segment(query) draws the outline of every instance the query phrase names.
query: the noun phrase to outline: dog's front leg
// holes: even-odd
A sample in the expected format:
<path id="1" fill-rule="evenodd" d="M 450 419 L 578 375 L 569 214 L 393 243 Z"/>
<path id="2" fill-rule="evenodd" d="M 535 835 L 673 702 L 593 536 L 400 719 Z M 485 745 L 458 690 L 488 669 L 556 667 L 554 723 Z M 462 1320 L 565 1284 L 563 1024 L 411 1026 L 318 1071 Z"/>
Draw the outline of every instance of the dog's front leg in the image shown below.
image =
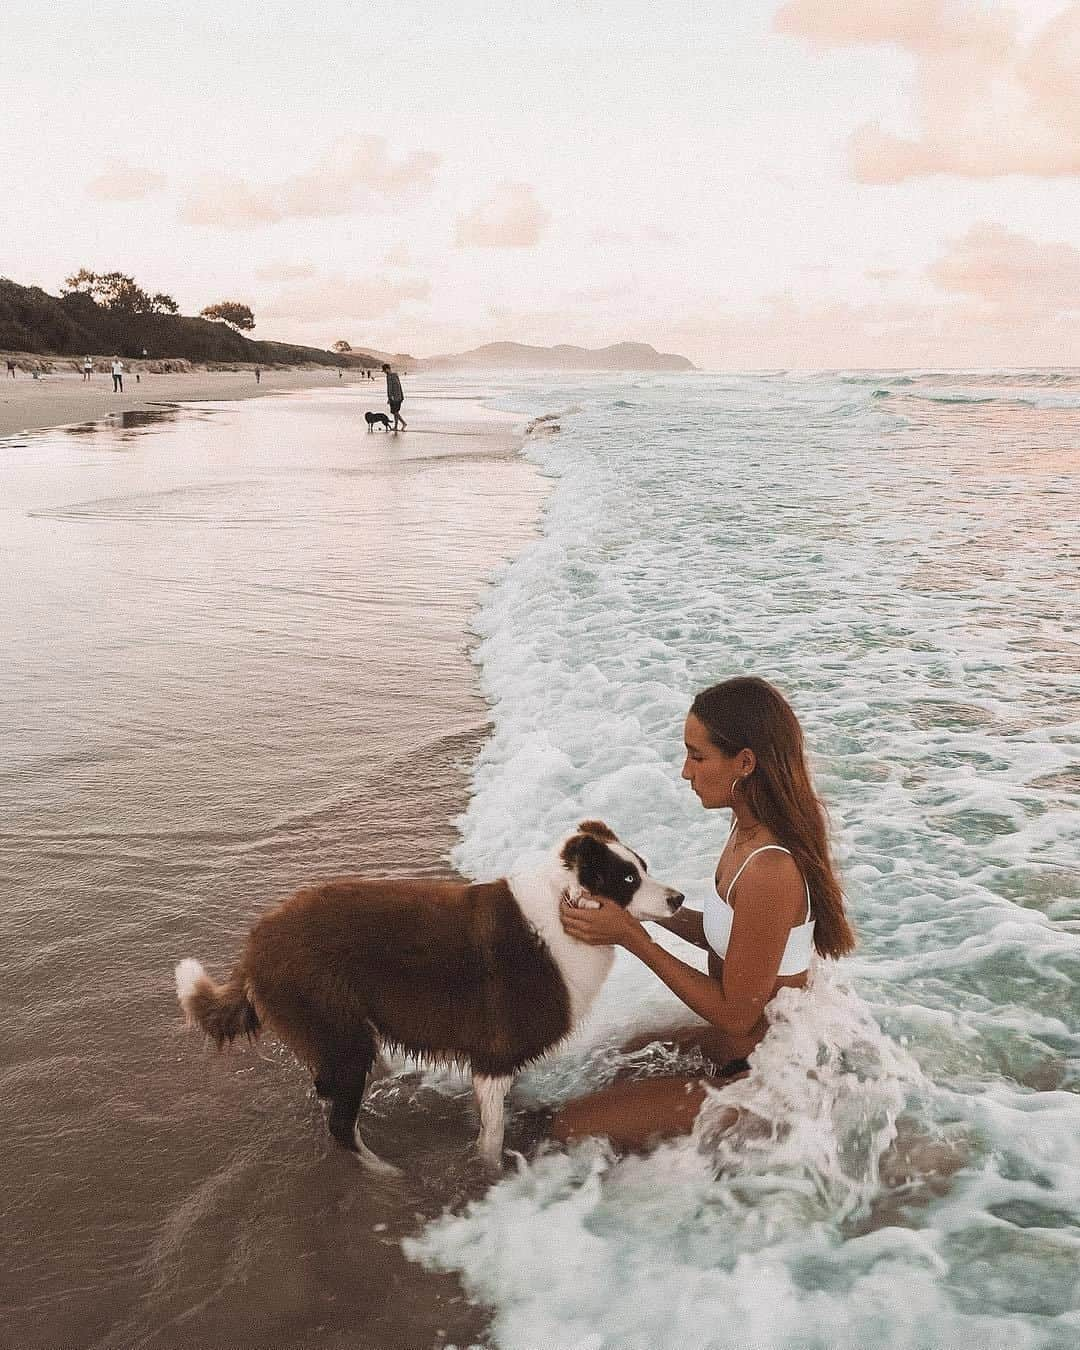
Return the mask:
<path id="1" fill-rule="evenodd" d="M 477 1142 L 478 1150 L 482 1159 L 489 1166 L 496 1169 L 501 1168 L 505 1115 L 505 1096 L 513 1081 L 513 1076 L 493 1077 L 473 1074 L 473 1088 L 479 1110 L 481 1127 Z"/>

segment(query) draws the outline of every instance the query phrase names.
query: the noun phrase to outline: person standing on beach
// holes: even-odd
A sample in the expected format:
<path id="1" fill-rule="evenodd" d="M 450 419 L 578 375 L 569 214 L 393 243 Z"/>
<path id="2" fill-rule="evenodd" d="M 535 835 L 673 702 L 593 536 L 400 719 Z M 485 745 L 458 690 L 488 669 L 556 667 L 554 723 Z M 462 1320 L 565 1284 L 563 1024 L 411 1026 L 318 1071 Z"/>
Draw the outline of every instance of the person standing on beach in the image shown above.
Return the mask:
<path id="1" fill-rule="evenodd" d="M 6 363 L 8 373 L 11 378 L 16 378 L 16 362 L 9 358 Z"/>
<path id="2" fill-rule="evenodd" d="M 257 367 L 254 372 L 255 380 L 257 384 L 261 383 L 261 369 Z"/>
<path id="3" fill-rule="evenodd" d="M 111 371 L 113 382 L 113 392 L 123 392 L 123 365 L 119 358 L 115 358 L 111 366 Z"/>
<path id="4" fill-rule="evenodd" d="M 83 374 L 83 381 L 88 383 L 91 379 L 93 370 L 93 362 L 91 357 L 87 355 L 84 360 L 82 368 Z"/>
<path id="5" fill-rule="evenodd" d="M 387 394 L 388 402 L 393 418 L 393 430 L 398 431 L 400 422 L 400 429 L 406 429 L 407 424 L 400 415 L 400 411 L 403 401 L 403 393 L 400 379 L 388 364 L 383 363 L 382 369 L 386 376 Z"/>

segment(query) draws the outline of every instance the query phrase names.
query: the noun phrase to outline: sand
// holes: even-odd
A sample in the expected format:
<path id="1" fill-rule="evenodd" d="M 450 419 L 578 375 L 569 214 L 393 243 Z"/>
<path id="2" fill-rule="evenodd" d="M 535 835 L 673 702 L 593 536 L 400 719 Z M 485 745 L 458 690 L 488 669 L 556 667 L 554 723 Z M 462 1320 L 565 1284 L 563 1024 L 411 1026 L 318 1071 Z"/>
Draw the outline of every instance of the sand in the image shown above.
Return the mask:
<path id="1" fill-rule="evenodd" d="M 410 1350 L 484 1342 L 485 1310 L 471 1305 L 456 1277 L 427 1270 L 405 1258 L 399 1243 L 475 1186 L 470 1158 L 476 1127 L 470 1090 L 445 1099 L 408 1076 L 385 1086 L 364 1123 L 370 1145 L 400 1163 L 404 1177 L 376 1185 L 329 1139 L 306 1074 L 271 1039 L 219 1056 L 184 1028 L 169 987 L 176 957 L 199 954 L 214 971 L 226 969 L 254 915 L 305 881 L 330 874 L 447 876 L 472 762 L 489 729 L 466 634 L 493 570 L 532 537 L 548 484 L 517 452 L 516 417 L 481 407 L 484 390 L 459 382 L 441 397 L 417 379 L 408 390 L 406 434 L 366 433 L 361 410 L 386 404 L 383 381 L 339 394 L 335 375 L 328 387 L 204 411 L 186 408 L 129 428 L 110 418 L 0 446 L 0 528 L 6 592 L 0 611 L 0 719 L 11 729 L 0 758 L 0 884 L 8 922 L 0 955 L 0 1007 L 7 1091 L 0 1094 L 0 1194 L 29 1197 L 0 1212 L 0 1250 L 10 1271 L 0 1343 L 38 1350 L 60 1346 L 231 1347 Z M 160 378 L 164 389 L 223 401 L 256 392 L 253 379 L 201 374 Z M 268 375 L 259 393 L 320 382 L 319 372 Z M 98 408 L 124 405 L 94 388 Z"/>
<path id="2" fill-rule="evenodd" d="M 80 373 L 67 372 L 42 375 L 37 381 L 21 369 L 13 380 L 0 363 L 0 437 L 16 435 L 24 431 L 96 420 L 116 412 L 144 410 L 162 402 L 234 400 L 311 387 L 361 384 L 372 391 L 373 406 L 385 403 L 385 381 L 380 375 L 373 381 L 362 381 L 358 373 L 346 371 L 339 380 L 336 368 L 322 369 L 264 368 L 258 384 L 252 368 L 233 372 L 200 370 L 168 374 L 142 373 L 138 383 L 133 370 L 124 373 L 124 393 L 113 393 L 111 375 L 96 372 L 90 382 L 84 382 Z"/>

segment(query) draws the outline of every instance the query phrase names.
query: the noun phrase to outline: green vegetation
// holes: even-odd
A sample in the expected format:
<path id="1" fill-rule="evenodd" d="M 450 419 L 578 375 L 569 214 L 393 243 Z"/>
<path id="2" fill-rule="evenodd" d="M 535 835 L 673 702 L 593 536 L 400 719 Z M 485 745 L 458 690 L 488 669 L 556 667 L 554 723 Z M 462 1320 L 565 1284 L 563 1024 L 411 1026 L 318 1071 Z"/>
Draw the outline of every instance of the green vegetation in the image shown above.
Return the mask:
<path id="1" fill-rule="evenodd" d="M 253 313 L 249 306 L 237 301 L 223 301 L 206 307 L 200 312 L 200 316 L 212 321 L 223 322 L 238 331 L 248 331 L 254 329 L 255 321 Z"/>
<path id="2" fill-rule="evenodd" d="M 61 295 L 84 294 L 90 296 L 99 306 L 121 314 L 179 313 L 179 306 L 171 296 L 159 292 L 151 296 L 139 287 L 132 277 L 118 272 L 100 274 L 84 269 L 65 279 L 65 288 Z"/>
<path id="3" fill-rule="evenodd" d="M 178 315 L 175 300 L 161 293 L 149 295 L 130 278 L 120 273 L 97 274 L 83 269 L 66 280 L 67 291 L 58 298 L 37 287 L 25 287 L 0 276 L 0 351 L 76 357 L 89 353 L 138 359 L 145 350 L 152 360 L 184 359 L 196 362 L 241 362 L 275 365 L 317 364 L 336 367 L 357 364 L 357 354 L 350 358 L 322 349 L 249 339 L 225 323 Z"/>

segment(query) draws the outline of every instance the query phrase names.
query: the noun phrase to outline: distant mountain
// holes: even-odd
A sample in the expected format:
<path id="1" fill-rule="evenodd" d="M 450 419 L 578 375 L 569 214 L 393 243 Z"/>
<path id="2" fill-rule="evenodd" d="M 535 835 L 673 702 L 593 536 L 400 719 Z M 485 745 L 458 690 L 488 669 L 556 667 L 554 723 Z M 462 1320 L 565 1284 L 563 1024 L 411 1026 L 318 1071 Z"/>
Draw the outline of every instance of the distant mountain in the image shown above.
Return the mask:
<path id="1" fill-rule="evenodd" d="M 500 342 L 487 344 L 460 354 L 435 356 L 415 363 L 421 369 L 469 368 L 474 369 L 521 369 L 597 371 L 601 370 L 668 371 L 683 371 L 696 369 L 692 362 L 683 356 L 657 352 L 650 344 L 625 342 L 598 349 L 591 349 L 565 344 L 548 347 L 531 346 L 512 342 Z"/>
<path id="2" fill-rule="evenodd" d="M 418 368 L 423 362 L 407 353 L 389 353 L 370 347 L 357 347 L 343 354 L 347 363 L 369 368 L 373 365 L 389 364 L 398 371 Z"/>

